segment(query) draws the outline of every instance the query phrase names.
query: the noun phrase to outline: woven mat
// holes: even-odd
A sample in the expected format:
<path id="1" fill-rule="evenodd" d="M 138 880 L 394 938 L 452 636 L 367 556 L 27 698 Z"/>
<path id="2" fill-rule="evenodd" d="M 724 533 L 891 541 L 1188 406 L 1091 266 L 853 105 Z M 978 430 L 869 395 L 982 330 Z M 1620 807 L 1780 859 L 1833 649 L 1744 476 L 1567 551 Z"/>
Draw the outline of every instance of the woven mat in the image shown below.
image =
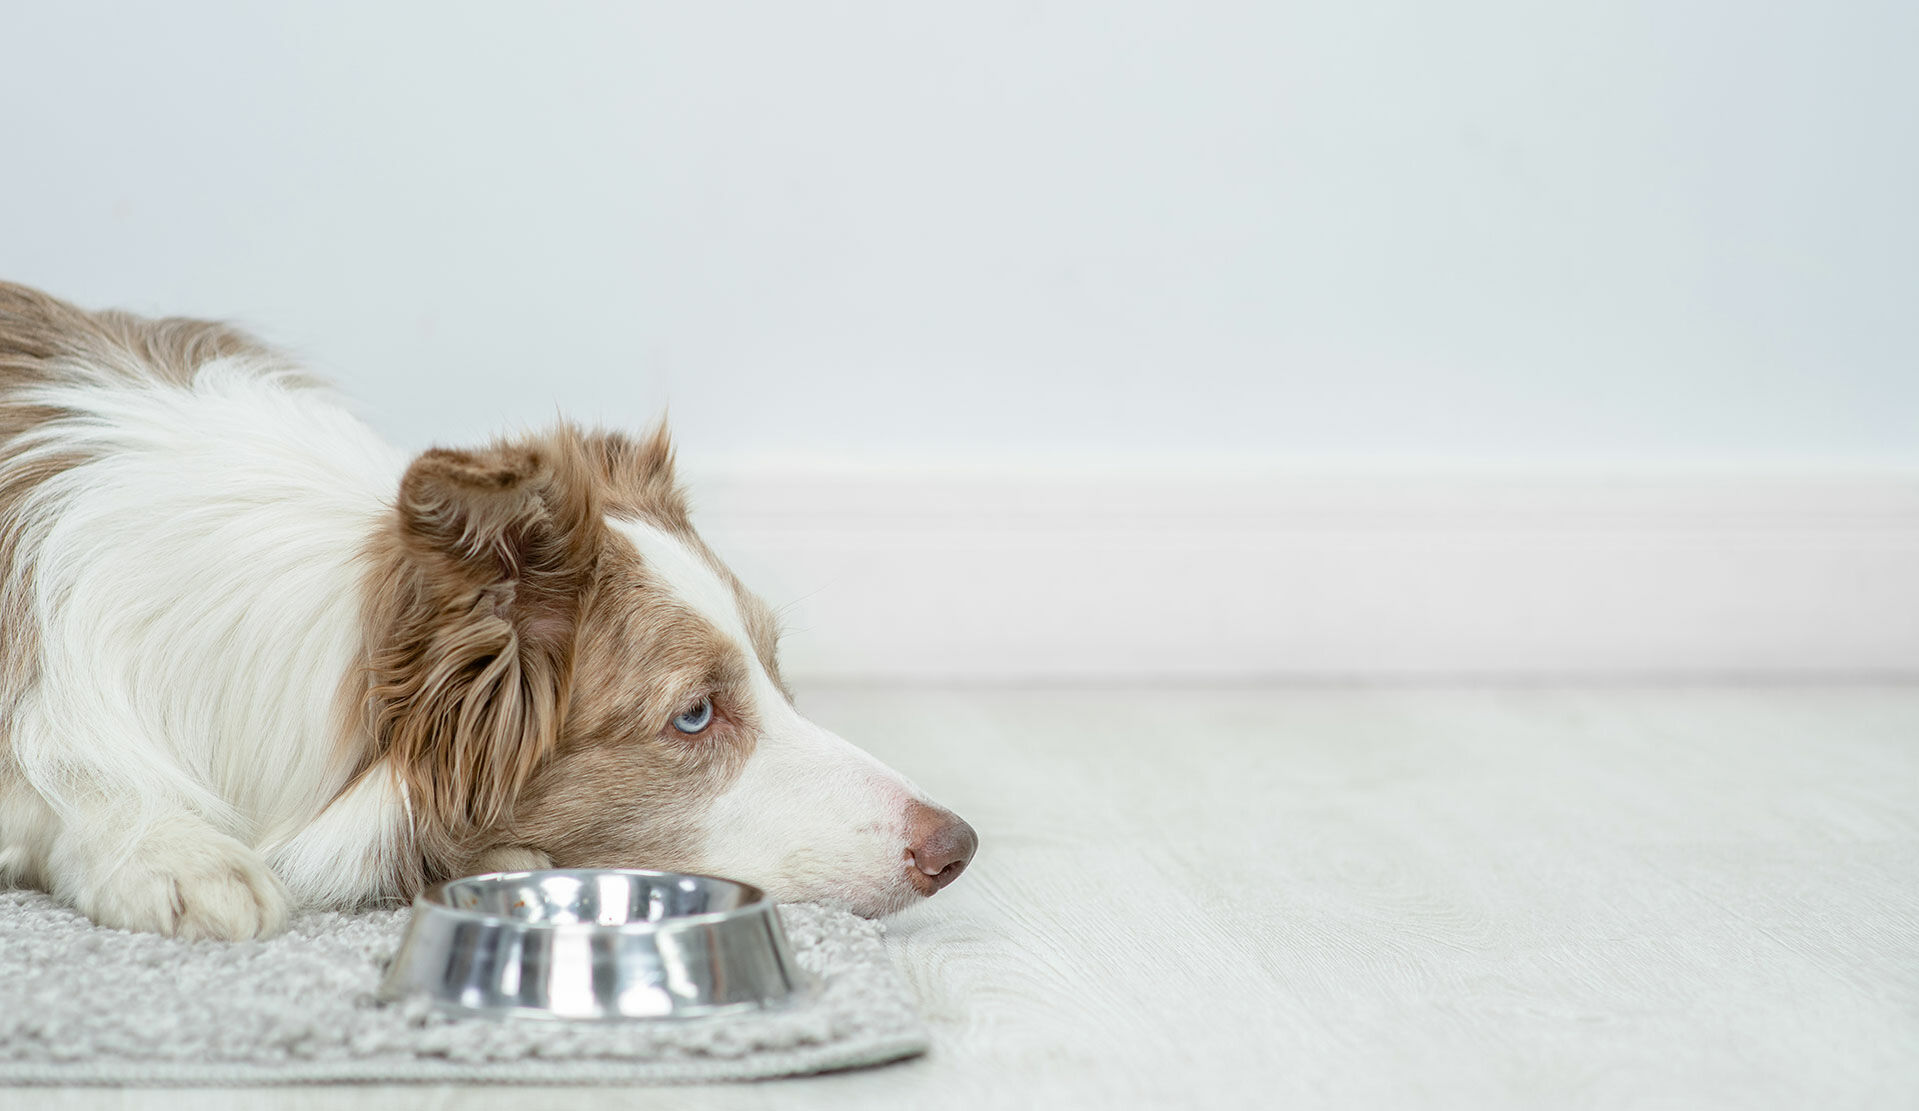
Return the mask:
<path id="1" fill-rule="evenodd" d="M 879 1064 L 925 1052 L 928 1038 L 904 984 L 884 949 L 880 924 L 812 905 L 780 908 L 798 962 L 823 983 L 806 1003 L 763 1013 L 686 1021 L 587 1024 L 448 1018 L 418 1003 L 380 1004 L 372 996 L 407 923 L 410 910 L 304 914 L 281 936 L 251 943 L 187 942 L 99 927 L 40 893 L 0 890 L 0 1084 L 229 1085 L 336 1082 L 435 1082 L 644 1084 L 756 1079 Z"/>

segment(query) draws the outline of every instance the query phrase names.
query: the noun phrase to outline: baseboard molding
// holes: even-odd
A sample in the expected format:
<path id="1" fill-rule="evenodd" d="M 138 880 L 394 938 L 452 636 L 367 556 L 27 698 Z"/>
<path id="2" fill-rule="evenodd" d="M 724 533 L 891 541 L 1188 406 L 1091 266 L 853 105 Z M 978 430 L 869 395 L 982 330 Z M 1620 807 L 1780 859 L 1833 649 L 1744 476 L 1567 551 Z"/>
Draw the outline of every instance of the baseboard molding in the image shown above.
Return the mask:
<path id="1" fill-rule="evenodd" d="M 1325 476 L 1260 474 L 797 470 L 770 467 L 709 468 L 693 480 L 697 521 L 714 546 L 769 600 L 790 604 L 786 665 L 797 676 L 1009 680 L 1187 678 L 1652 678 L 1919 676 L 1919 475 Z"/>

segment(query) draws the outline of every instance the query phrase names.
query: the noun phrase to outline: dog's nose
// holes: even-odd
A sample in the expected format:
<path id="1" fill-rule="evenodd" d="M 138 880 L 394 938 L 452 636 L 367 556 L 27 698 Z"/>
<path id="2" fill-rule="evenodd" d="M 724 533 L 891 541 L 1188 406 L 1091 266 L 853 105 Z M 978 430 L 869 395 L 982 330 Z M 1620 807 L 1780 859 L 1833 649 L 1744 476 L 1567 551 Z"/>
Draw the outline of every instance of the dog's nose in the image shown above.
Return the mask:
<path id="1" fill-rule="evenodd" d="M 969 824 L 950 811 L 914 801 L 907 816 L 909 877 L 922 892 L 931 895 L 956 880 L 974 855 L 978 844 L 977 834 Z"/>

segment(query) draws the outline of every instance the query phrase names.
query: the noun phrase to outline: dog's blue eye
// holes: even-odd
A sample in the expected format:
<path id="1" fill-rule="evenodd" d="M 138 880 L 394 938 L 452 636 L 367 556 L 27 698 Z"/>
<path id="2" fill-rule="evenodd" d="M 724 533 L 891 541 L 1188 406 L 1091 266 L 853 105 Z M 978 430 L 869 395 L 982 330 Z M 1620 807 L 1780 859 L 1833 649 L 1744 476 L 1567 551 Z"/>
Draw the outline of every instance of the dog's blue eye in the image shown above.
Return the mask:
<path id="1" fill-rule="evenodd" d="M 686 734 L 698 734 L 707 728 L 714 715 L 711 697 L 702 699 L 694 706 L 673 719 L 672 724 L 675 729 Z"/>

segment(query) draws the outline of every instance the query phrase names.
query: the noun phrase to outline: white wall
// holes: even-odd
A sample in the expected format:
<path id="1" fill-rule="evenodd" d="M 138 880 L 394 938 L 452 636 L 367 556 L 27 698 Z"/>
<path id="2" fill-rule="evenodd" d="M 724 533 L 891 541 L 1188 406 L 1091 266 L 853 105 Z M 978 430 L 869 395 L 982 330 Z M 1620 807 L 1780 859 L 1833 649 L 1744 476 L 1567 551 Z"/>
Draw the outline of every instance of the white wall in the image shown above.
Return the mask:
<path id="1" fill-rule="evenodd" d="M 88 303 L 238 317 L 324 363 L 402 441 L 455 440 L 554 410 L 641 424 L 668 400 L 692 459 L 1245 461 L 1380 465 L 1452 463 L 1816 466 L 1919 466 L 1919 67 L 1919 6 L 1905 0 L 1770 4 L 1668 0 L 1544 5 L 1518 2 L 794 4 L 262 4 L 177 0 L 166 5 L 6 3 L 0 23 L 0 273 Z"/>
<path id="2" fill-rule="evenodd" d="M 0 272 L 90 304 L 235 317 L 309 354 L 402 443 L 457 442 L 565 412 L 640 426 L 669 401 L 713 539 L 775 601 L 793 602 L 790 673 L 938 676 L 1235 675 L 1800 675 L 1919 674 L 1919 66 L 1919 3 L 1344 1 L 1336 3 L 314 3 L 0 4 Z"/>

